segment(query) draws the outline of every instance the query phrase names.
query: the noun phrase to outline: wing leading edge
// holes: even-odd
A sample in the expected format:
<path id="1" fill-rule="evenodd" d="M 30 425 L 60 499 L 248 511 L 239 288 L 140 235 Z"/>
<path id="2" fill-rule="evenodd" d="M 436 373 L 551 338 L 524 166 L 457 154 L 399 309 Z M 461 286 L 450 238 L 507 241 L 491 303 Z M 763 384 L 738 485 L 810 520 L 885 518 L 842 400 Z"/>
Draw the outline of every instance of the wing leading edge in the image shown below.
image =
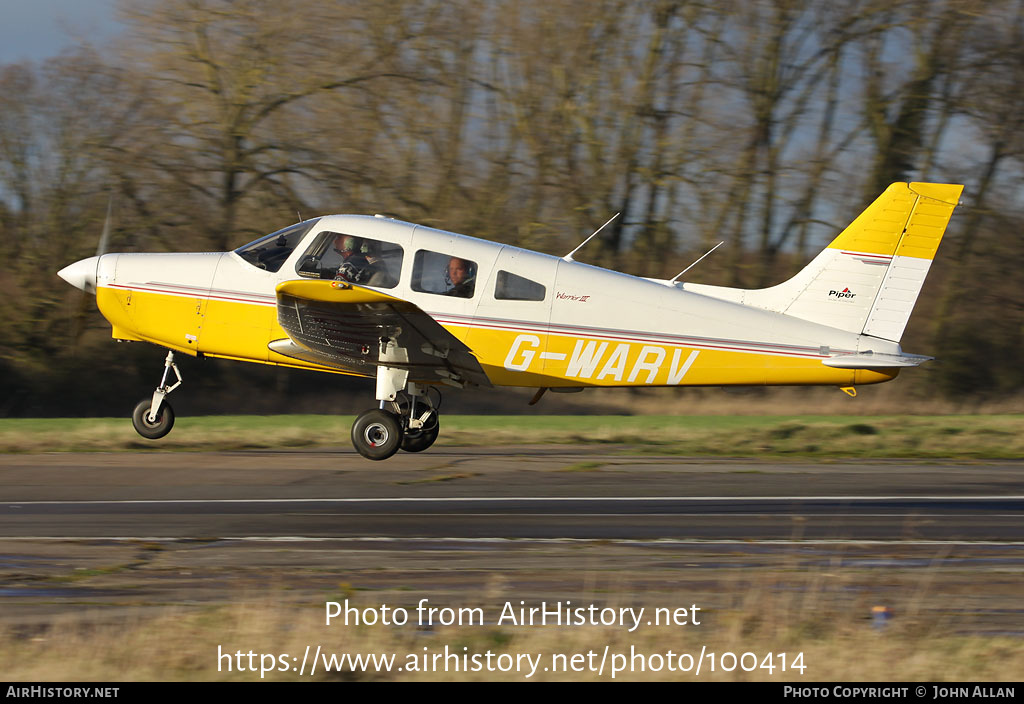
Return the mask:
<path id="1" fill-rule="evenodd" d="M 330 367 L 352 374 L 373 377 L 380 366 L 409 370 L 409 380 L 424 383 L 444 383 L 457 386 L 468 384 L 490 387 L 490 382 L 471 350 L 415 304 L 375 290 L 340 281 L 298 280 L 280 283 L 276 288 L 278 321 L 290 338 L 271 341 L 269 348 L 282 355 Z M 383 349 L 387 349 L 386 359 L 382 359 Z"/>

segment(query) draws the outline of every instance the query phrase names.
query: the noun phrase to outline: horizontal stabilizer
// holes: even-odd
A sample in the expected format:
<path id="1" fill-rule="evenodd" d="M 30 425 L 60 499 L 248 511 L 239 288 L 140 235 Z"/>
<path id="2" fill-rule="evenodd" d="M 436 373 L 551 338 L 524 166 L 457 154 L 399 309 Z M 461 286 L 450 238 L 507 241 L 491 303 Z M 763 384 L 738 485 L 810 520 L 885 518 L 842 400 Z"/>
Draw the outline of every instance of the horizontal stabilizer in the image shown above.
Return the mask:
<path id="1" fill-rule="evenodd" d="M 899 355 L 879 353 L 868 351 L 864 353 L 835 356 L 822 361 L 825 366 L 848 369 L 886 368 L 915 367 L 934 358 L 922 355 L 903 354 Z"/>

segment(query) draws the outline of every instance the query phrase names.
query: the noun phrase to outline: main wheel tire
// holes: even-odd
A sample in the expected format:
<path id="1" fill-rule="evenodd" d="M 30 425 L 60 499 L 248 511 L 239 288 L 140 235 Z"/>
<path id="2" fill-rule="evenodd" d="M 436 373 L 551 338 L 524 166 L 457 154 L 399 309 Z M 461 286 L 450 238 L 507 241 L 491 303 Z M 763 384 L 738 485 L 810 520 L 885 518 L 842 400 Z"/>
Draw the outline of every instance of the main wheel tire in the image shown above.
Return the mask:
<path id="1" fill-rule="evenodd" d="M 351 436 L 354 447 L 363 456 L 371 460 L 384 460 L 395 454 L 402 445 L 403 435 L 402 427 L 398 417 L 390 412 L 377 409 L 372 409 L 361 414 L 356 420 L 352 427 Z"/>
<path id="2" fill-rule="evenodd" d="M 406 431 L 402 440 L 401 449 L 408 452 L 420 452 L 430 448 L 437 438 L 439 433 L 439 420 L 435 412 L 432 425 L 426 428 Z"/>
<path id="3" fill-rule="evenodd" d="M 132 415 L 132 423 L 139 435 L 148 439 L 158 439 L 167 435 L 173 427 L 175 416 L 172 408 L 166 400 L 162 402 L 155 422 L 149 422 L 148 417 L 152 403 L 152 398 L 141 400 L 136 406 Z"/>

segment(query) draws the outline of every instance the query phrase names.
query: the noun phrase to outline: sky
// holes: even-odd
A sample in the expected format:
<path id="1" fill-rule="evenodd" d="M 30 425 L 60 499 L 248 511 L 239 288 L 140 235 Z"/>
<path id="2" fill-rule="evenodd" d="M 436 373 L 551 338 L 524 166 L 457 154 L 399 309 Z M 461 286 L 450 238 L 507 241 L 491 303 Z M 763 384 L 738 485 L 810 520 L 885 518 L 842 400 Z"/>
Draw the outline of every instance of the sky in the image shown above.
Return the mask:
<path id="1" fill-rule="evenodd" d="M 0 64 L 29 60 L 39 61 L 58 54 L 65 48 L 75 45 L 84 40 L 98 47 L 118 33 L 119 27 L 116 17 L 116 0 L 0 0 Z"/>

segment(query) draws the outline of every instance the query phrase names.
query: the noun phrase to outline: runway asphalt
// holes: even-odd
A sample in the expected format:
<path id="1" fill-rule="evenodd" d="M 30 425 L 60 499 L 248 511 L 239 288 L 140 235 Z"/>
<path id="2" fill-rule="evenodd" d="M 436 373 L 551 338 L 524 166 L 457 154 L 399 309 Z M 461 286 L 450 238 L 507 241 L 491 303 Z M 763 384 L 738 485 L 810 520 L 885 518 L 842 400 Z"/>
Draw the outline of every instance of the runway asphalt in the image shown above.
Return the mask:
<path id="1" fill-rule="evenodd" d="M 947 464 L 886 462 L 781 463 L 619 455 L 558 447 L 528 447 L 493 450 L 470 449 L 399 456 L 383 464 L 366 461 L 350 451 L 183 453 L 125 453 L 10 455 L 0 458 L 0 538 L 147 538 L 505 538 L 639 540 L 776 540 L 1024 542 L 1024 463 Z"/>
<path id="2" fill-rule="evenodd" d="M 844 585 L 828 599 L 877 593 L 906 595 L 921 612 L 941 614 L 953 602 L 965 615 L 956 626 L 973 632 L 1024 632 L 1018 577 L 1024 566 L 1024 463 L 844 462 L 713 460 L 630 454 L 615 446 L 438 449 L 374 464 L 348 449 L 206 453 L 163 452 L 0 455 L 0 621 L 32 623 L 59 614 L 102 619 L 176 605 L 232 604 L 243 595 L 274 593 L 274 598 L 316 604 L 341 587 L 393 600 L 422 595 L 452 603 L 484 592 L 548 599 L 599 593 L 688 594 L 712 606 L 760 583 L 808 588 L 804 580 L 839 580 Z"/>

